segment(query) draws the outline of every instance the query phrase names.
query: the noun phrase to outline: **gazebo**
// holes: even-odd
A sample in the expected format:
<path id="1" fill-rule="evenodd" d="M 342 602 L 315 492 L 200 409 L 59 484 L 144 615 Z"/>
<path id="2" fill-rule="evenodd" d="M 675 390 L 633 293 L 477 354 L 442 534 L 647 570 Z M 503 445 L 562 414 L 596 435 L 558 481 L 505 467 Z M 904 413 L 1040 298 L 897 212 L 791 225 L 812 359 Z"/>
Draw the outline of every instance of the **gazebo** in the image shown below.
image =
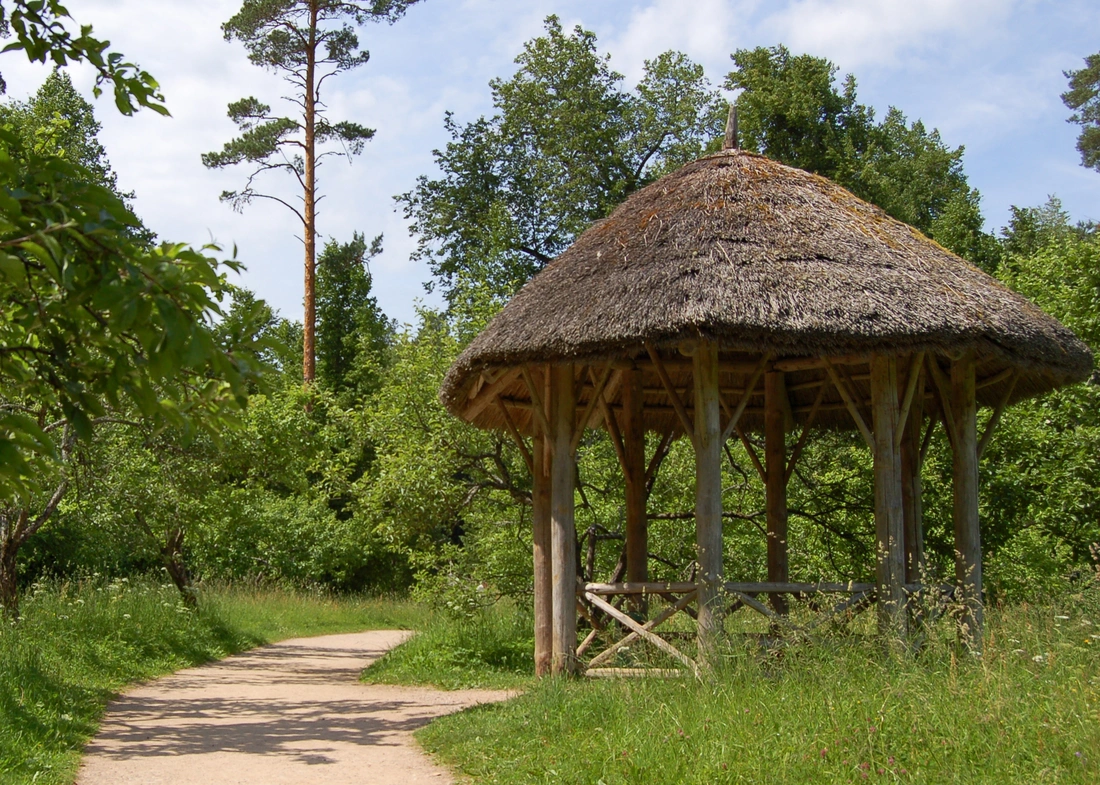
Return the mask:
<path id="1" fill-rule="evenodd" d="M 1087 377 L 1093 365 L 1091 351 L 1063 325 L 982 271 L 827 179 L 728 146 L 640 189 L 526 284 L 459 357 L 447 375 L 439 396 L 452 413 L 481 428 L 508 430 L 532 469 L 536 672 L 578 671 L 577 615 L 580 598 L 627 629 L 627 636 L 586 664 L 593 676 L 621 645 L 643 638 L 695 670 L 697 662 L 654 631 L 672 614 L 688 609 L 697 619 L 698 656 L 705 659 L 714 646 L 722 608 L 731 597 L 783 627 L 789 595 L 826 591 L 850 594 L 832 613 L 875 601 L 881 631 L 904 638 L 909 620 L 907 597 L 920 589 L 923 542 L 920 470 L 934 427 L 941 422 L 952 447 L 956 598 L 961 605 L 960 631 L 972 648 L 981 647 L 982 569 L 978 506 L 978 461 L 1005 406 Z M 821 428 L 858 430 L 873 454 L 876 583 L 802 584 L 788 579 L 786 487 L 809 435 Z M 574 508 L 576 450 L 584 428 L 606 427 L 621 463 L 625 481 L 625 581 L 578 584 Z M 672 584 L 648 581 L 646 483 L 673 439 L 687 435 L 695 450 L 696 575 L 693 581 Z M 723 577 L 721 468 L 724 444 L 741 438 L 766 488 L 767 582 L 727 583 Z M 609 599 L 624 594 L 642 609 L 644 595 L 663 595 L 671 604 L 648 620 L 615 607 Z M 646 458 L 645 432 L 661 435 L 656 453 Z M 993 409 L 983 433 L 978 433 L 977 407 Z M 762 457 L 745 434 L 763 433 Z"/>

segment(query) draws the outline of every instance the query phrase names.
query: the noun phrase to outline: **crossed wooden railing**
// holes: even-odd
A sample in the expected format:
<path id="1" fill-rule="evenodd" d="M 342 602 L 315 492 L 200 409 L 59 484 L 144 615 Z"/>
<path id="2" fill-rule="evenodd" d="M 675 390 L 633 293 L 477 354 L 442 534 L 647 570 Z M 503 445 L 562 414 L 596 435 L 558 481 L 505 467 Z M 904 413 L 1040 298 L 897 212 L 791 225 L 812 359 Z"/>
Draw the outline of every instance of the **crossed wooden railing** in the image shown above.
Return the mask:
<path id="1" fill-rule="evenodd" d="M 655 631 L 680 612 L 695 618 L 693 605 L 698 599 L 698 584 L 690 582 L 655 582 L 585 583 L 578 581 L 578 609 L 588 620 L 593 629 L 577 648 L 577 658 L 583 658 L 601 633 L 609 631 L 611 627 L 596 611 L 617 622 L 627 631 L 626 635 L 593 656 L 588 662 L 585 675 L 591 677 L 652 675 L 681 675 L 679 670 L 645 668 L 614 668 L 606 666 L 620 650 L 640 639 L 680 662 L 697 678 L 700 672 L 697 662 Z M 776 628 L 791 636 L 806 636 L 838 617 L 861 612 L 871 605 L 875 598 L 875 584 L 865 583 L 731 582 L 723 584 L 726 597 L 732 601 L 730 612 L 744 607 L 761 614 Z M 820 613 L 809 623 L 795 623 L 787 615 L 777 613 L 759 599 L 760 595 L 776 595 L 780 594 L 807 595 L 846 594 L 845 598 Z M 643 623 L 611 603 L 611 597 L 658 596 L 668 601 L 668 605 L 651 619 Z M 910 593 L 921 591 L 921 585 L 914 584 L 906 587 Z"/>

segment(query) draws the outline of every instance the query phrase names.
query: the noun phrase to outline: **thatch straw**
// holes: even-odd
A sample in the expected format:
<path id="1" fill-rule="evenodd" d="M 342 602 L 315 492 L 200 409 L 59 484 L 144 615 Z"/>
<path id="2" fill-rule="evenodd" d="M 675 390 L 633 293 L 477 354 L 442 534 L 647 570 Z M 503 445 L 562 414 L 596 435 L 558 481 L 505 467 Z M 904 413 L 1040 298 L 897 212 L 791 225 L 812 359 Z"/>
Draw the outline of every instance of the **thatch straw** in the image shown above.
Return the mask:
<path id="1" fill-rule="evenodd" d="M 771 351 L 776 357 L 824 357 L 881 352 L 904 354 L 921 350 L 949 356 L 972 349 L 986 369 L 1013 368 L 1021 371 L 1014 398 L 1037 394 L 1085 378 L 1094 364 L 1089 349 L 1062 325 L 1021 296 L 911 228 L 827 180 L 750 153 L 730 150 L 703 158 L 635 193 L 606 219 L 592 226 L 567 250 L 528 283 L 461 355 L 445 378 L 440 399 L 456 413 L 481 371 L 530 363 L 603 360 L 644 356 L 643 340 L 666 346 L 702 336 L 719 341 L 724 350 L 753 355 Z M 986 403 L 998 394 L 988 389 Z"/>

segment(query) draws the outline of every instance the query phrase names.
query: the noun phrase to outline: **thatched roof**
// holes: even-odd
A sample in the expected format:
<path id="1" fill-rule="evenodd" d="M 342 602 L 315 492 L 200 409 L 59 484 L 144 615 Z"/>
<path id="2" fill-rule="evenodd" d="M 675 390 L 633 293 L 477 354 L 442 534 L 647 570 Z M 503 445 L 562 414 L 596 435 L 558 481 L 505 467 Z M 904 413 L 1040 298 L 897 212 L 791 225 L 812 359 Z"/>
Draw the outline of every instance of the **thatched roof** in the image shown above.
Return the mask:
<path id="1" fill-rule="evenodd" d="M 1094 364 L 1089 349 L 1068 330 L 1029 301 L 916 231 L 828 180 L 747 152 L 727 150 L 692 163 L 633 194 L 608 217 L 585 231 L 574 244 L 525 286 L 458 358 L 445 379 L 440 399 L 457 414 L 473 388 L 501 369 L 528 363 L 582 362 L 644 357 L 643 340 L 671 349 L 680 342 L 703 336 L 719 341 L 725 356 L 749 359 L 767 351 L 780 358 L 859 356 L 875 352 L 906 354 L 919 350 L 950 356 L 969 349 L 977 353 L 980 373 L 1018 369 L 1014 400 L 1085 378 Z M 1001 392 L 992 384 L 978 395 L 986 404 L 997 400 Z M 490 411 L 474 421 L 483 426 L 500 426 Z M 526 397 L 522 384 L 515 386 L 514 396 Z"/>

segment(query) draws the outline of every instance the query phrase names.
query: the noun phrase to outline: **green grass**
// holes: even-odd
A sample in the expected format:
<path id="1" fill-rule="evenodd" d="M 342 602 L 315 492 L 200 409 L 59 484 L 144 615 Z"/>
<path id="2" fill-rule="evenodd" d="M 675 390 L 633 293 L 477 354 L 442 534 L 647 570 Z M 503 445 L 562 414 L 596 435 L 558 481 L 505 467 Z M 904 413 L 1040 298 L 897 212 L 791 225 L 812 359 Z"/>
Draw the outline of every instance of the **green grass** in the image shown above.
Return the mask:
<path id="1" fill-rule="evenodd" d="M 501 603 L 468 619 L 458 619 L 440 612 L 430 616 L 415 637 L 387 654 L 364 672 L 363 680 L 371 683 L 422 684 L 447 689 L 482 688 L 507 689 L 528 685 L 533 679 L 533 638 L 531 617 L 508 603 Z"/>
<path id="2" fill-rule="evenodd" d="M 411 627 L 422 622 L 426 613 L 412 604 L 370 599 L 341 599 L 269 589 L 221 587 L 204 591 L 196 612 L 181 606 L 176 589 L 146 580 L 90 581 L 33 587 L 24 599 L 22 620 L 16 624 L 0 623 L 0 782 L 8 785 L 72 782 L 84 743 L 94 734 L 107 701 L 127 683 L 153 677 L 282 638 L 375 628 Z"/>
<path id="3" fill-rule="evenodd" d="M 1079 594 L 1057 605 L 1015 607 L 988 613 L 985 657 L 958 659 L 947 624 L 920 656 L 886 654 L 879 645 L 853 637 L 771 650 L 732 643 L 718 672 L 699 683 L 692 679 L 615 681 L 544 680 L 513 701 L 442 718 L 418 733 L 423 745 L 479 783 L 564 783 L 643 784 L 913 782 L 918 783 L 1100 783 L 1100 601 Z"/>

